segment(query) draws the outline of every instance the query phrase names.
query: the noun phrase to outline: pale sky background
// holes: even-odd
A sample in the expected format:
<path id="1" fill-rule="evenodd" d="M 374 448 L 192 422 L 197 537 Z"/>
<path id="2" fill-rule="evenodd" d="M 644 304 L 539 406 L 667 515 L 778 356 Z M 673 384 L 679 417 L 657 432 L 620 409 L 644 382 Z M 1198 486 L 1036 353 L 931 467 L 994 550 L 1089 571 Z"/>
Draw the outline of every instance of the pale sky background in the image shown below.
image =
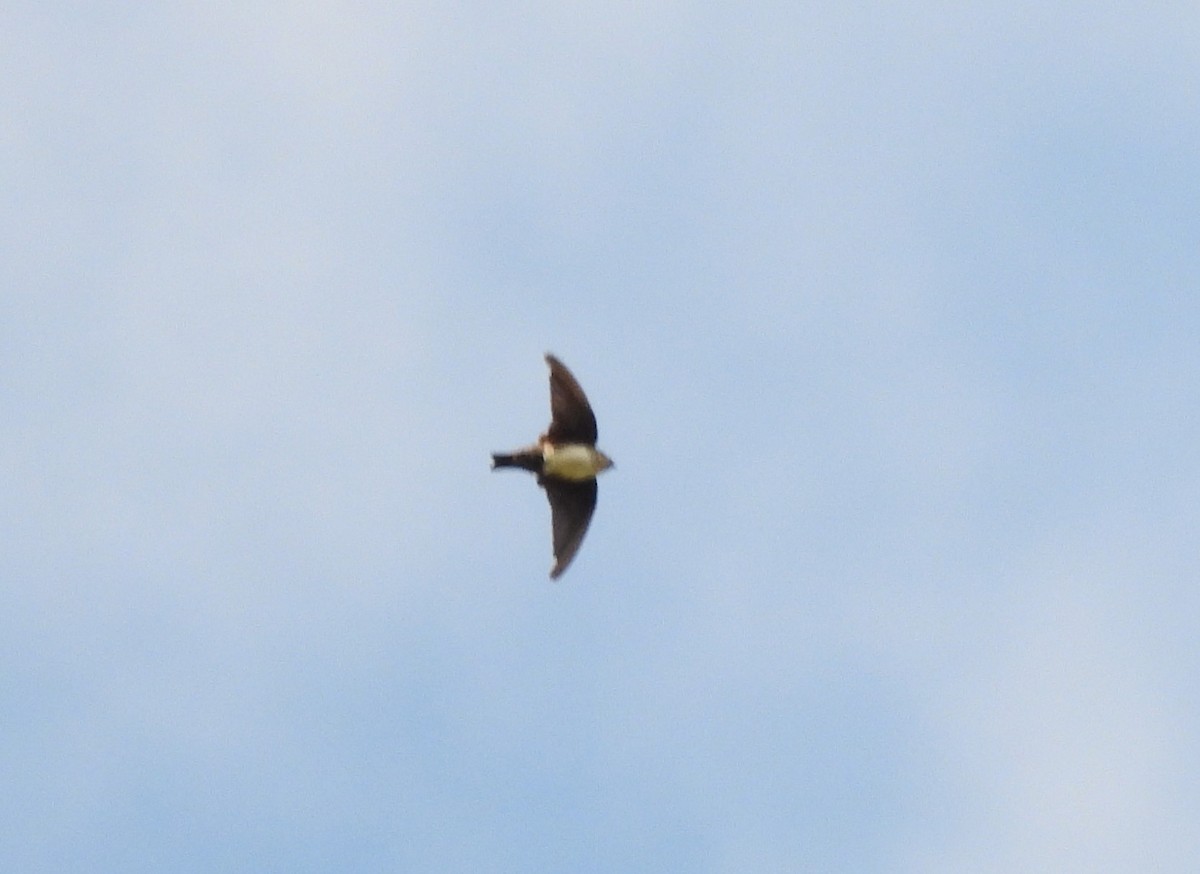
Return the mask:
<path id="1" fill-rule="evenodd" d="M 1196 3 L 280 3 L 15 3 L 0 11 L 0 488 L 0 870 L 15 872 L 1196 872 L 1200 866 L 1200 12 Z M 559 354 L 588 390 L 616 470 L 604 477 L 590 537 L 561 583 L 550 583 L 549 507 L 527 475 L 488 472 L 488 453 L 530 441 L 548 422 L 546 350 Z"/>

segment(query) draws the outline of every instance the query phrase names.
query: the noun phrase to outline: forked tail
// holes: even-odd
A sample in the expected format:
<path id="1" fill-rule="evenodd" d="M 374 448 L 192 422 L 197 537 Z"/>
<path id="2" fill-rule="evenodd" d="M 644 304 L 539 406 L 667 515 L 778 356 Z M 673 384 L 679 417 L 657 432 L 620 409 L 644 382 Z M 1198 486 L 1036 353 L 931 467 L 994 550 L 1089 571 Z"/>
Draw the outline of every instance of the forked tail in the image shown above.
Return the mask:
<path id="1" fill-rule="evenodd" d="M 536 449 L 522 450 L 512 453 L 492 453 L 492 469 L 507 468 L 519 468 L 536 473 L 541 471 L 543 459 L 540 451 Z"/>

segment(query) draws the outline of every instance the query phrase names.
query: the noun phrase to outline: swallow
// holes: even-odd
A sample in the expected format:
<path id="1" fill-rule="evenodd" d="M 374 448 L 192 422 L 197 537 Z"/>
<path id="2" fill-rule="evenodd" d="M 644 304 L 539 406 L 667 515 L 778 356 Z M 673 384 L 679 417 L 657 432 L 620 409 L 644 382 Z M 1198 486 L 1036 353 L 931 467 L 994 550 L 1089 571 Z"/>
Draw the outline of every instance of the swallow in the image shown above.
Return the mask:
<path id="1" fill-rule="evenodd" d="M 508 453 L 492 453 L 492 469 L 519 468 L 536 474 L 538 484 L 546 493 L 551 508 L 553 549 L 555 560 L 549 576 L 555 580 L 564 572 L 578 551 L 588 528 L 597 500 L 597 475 L 614 466 L 613 460 L 595 447 L 598 436 L 596 418 L 583 390 L 568 368 L 552 354 L 547 353 L 544 358 L 550 369 L 551 424 L 534 445 Z"/>

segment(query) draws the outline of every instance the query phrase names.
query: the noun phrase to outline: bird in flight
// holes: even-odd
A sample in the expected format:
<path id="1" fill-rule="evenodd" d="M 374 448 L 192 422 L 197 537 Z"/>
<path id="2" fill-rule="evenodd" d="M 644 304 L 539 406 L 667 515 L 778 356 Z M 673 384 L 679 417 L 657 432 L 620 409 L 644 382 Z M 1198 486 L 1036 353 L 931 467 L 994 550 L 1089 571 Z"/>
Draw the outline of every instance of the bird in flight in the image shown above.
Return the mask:
<path id="1" fill-rule="evenodd" d="M 536 473 L 538 483 L 545 491 L 551 505 L 554 561 L 549 577 L 556 579 L 565 571 L 579 549 L 593 514 L 597 498 L 597 474 L 614 466 L 613 461 L 595 447 L 598 431 L 595 416 L 583 390 L 568 368 L 552 354 L 546 353 L 545 359 L 550 368 L 551 424 L 535 445 L 508 453 L 492 453 L 492 469 L 514 467 Z"/>

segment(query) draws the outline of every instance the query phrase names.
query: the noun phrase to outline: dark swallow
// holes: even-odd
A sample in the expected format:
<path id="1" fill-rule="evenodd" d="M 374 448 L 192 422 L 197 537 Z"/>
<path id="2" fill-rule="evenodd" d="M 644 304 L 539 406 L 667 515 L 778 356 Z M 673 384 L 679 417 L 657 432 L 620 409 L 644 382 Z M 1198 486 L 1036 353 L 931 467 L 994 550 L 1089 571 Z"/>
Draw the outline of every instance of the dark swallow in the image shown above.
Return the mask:
<path id="1" fill-rule="evenodd" d="M 592 517 L 597 498 L 597 474 L 613 466 L 612 460 L 595 447 L 598 435 L 596 419 L 584 392 L 567 367 L 553 355 L 546 354 L 545 359 L 550 369 L 550 385 L 552 420 L 547 431 L 539 437 L 535 445 L 509 453 L 492 453 L 492 468 L 516 467 L 533 472 L 547 495 L 552 513 L 553 550 L 556 561 L 550 572 L 551 578 L 557 579 L 566 569 L 579 549 Z"/>

